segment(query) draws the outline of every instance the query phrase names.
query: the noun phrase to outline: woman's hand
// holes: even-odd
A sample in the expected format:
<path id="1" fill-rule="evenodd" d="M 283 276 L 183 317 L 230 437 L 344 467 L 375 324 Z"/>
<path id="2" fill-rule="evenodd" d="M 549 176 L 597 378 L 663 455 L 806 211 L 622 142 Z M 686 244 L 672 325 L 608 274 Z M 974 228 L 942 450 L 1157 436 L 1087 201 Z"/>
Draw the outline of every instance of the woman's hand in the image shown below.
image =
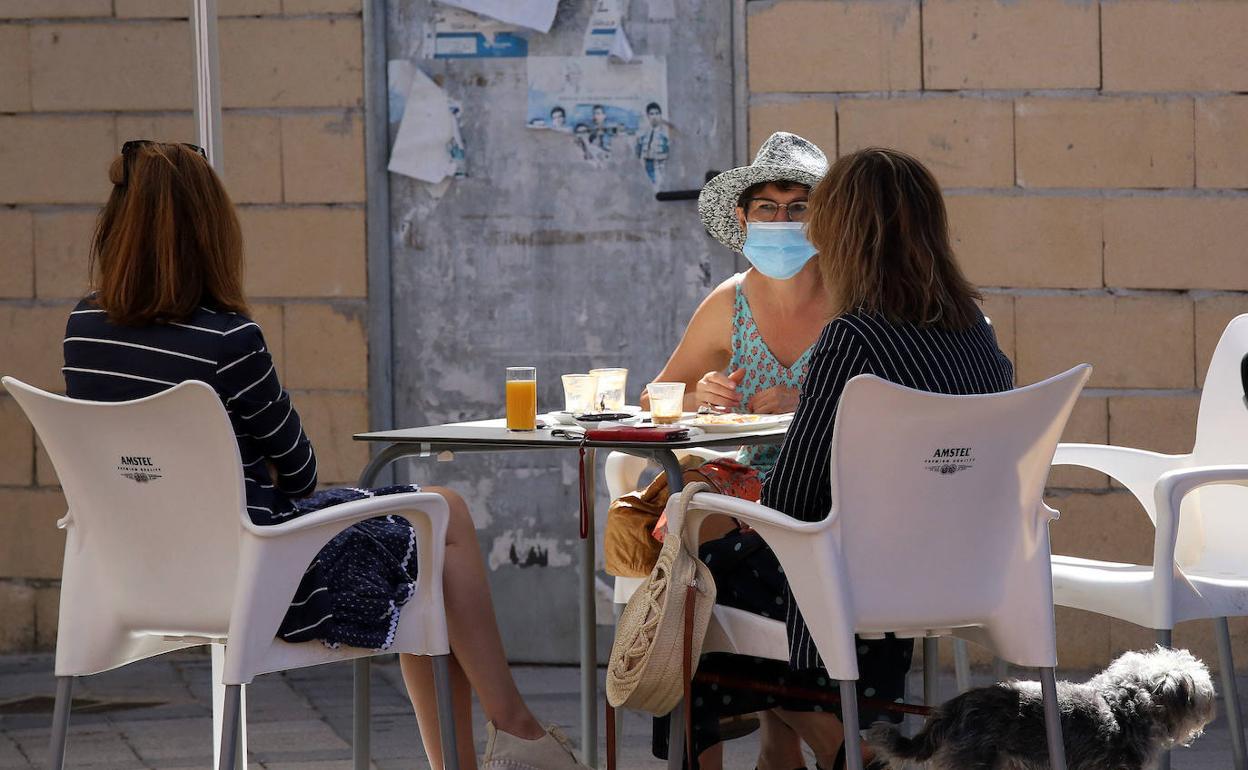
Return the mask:
<path id="1" fill-rule="evenodd" d="M 758 392 L 749 401 L 748 408 L 751 413 L 762 414 L 781 414 L 795 411 L 798 404 L 799 392 L 796 388 L 784 386 L 774 386 Z"/>
<path id="2" fill-rule="evenodd" d="M 697 405 L 706 404 L 726 410 L 731 410 L 740 406 L 741 400 L 737 392 L 737 387 L 744 377 L 746 371 L 742 368 L 726 375 L 719 371 L 709 371 L 696 383 L 695 394 Z"/>

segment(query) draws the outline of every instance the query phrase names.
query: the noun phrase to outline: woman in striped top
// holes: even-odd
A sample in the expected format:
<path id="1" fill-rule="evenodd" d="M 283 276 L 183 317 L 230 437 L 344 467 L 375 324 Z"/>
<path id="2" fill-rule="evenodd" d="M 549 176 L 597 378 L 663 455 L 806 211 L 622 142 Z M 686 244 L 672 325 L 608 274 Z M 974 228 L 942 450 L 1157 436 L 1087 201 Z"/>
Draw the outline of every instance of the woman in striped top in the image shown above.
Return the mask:
<path id="1" fill-rule="evenodd" d="M 92 252 L 92 292 L 70 313 L 64 343 L 66 389 L 70 397 L 113 402 L 144 397 L 194 378 L 214 387 L 233 425 L 242 460 L 248 515 L 258 525 L 276 524 L 347 500 L 418 489 L 409 485 L 372 490 L 348 488 L 316 491 L 317 459 L 290 398 L 281 385 L 261 328 L 249 318 L 242 290 L 242 243 L 238 221 L 226 192 L 198 146 L 128 141 L 109 171 L 114 187 L 98 222 Z M 445 546 L 444 595 L 452 653 L 451 669 L 461 767 L 476 767 L 470 697 L 475 690 L 489 720 L 485 768 L 583 770 L 557 730 L 544 728 L 527 708 L 510 674 L 491 605 L 484 566 L 471 517 L 462 499 L 448 489 L 428 488 L 446 498 L 452 513 Z M 281 639 L 384 649 L 392 642 L 400 607 L 412 596 L 417 575 L 413 529 L 404 517 L 392 515 L 355 524 L 331 540 L 307 569 L 278 632 Z M 433 767 L 443 766 L 429 658 L 403 655 L 402 668 Z"/>
<path id="2" fill-rule="evenodd" d="M 831 509 L 830 448 L 838 401 L 848 379 L 868 372 L 908 387 L 945 394 L 969 394 L 1005 391 L 1013 387 L 1013 366 L 999 348 L 992 327 L 975 304 L 980 295 L 961 273 L 949 243 L 945 208 L 938 185 L 930 172 L 912 157 L 896 151 L 872 148 L 840 158 L 811 193 L 807 235 L 817 249 L 820 271 L 841 312 L 828 324 L 814 348 L 798 406 L 773 470 L 764 483 L 761 503 L 804 521 L 822 520 Z M 702 556 L 716 577 L 719 602 L 787 622 L 790 656 L 788 664 L 734 656 L 705 656 L 701 666 L 807 688 L 833 689 L 775 556 L 756 533 L 744 528 L 703 546 Z M 821 768 L 840 770 L 842 729 L 836 717 L 807 702 L 723 689 L 695 692 L 695 703 L 703 703 L 696 730 L 701 748 L 714 745 L 719 717 L 770 708 L 813 748 Z M 883 640 L 859 640 L 860 692 L 869 698 L 901 699 L 914 642 L 890 637 Z M 716 767 L 715 751 L 706 751 L 701 766 Z M 891 715 L 864 713 L 863 724 Z"/>

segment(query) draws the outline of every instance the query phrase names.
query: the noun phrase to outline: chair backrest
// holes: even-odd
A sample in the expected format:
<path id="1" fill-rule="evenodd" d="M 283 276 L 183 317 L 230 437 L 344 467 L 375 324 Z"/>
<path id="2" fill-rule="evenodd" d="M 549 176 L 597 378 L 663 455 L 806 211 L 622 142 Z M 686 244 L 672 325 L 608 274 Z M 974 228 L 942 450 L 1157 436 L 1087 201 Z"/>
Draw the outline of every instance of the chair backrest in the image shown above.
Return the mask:
<path id="1" fill-rule="evenodd" d="M 1248 352 L 1248 313 L 1234 318 L 1225 329 L 1216 347 L 1205 379 L 1200 402 L 1195 444 L 1188 462 L 1192 465 L 1248 464 L 1248 406 L 1244 394 L 1241 367 Z M 1241 572 L 1244 558 L 1243 545 L 1248 539 L 1248 489 L 1230 486 L 1210 486 L 1202 489 L 1189 496 L 1182 509 L 1176 551 L 1176 562 L 1185 567 L 1199 563 L 1214 569 L 1225 567 Z"/>
<path id="2" fill-rule="evenodd" d="M 123 640 L 168 635 L 225 636 L 229 626 L 245 498 L 238 448 L 228 416 L 214 390 L 200 381 L 187 381 L 152 397 L 113 403 L 77 400 L 45 392 L 7 376 L 2 382 L 30 419 L 56 470 L 69 505 L 58 644 L 58 673 L 89 673 L 145 657 L 143 644 L 108 651 L 108 645 L 127 647 Z"/>
<path id="3" fill-rule="evenodd" d="M 1010 603 L 1021 603 L 1038 612 L 1048 611 L 1049 641 L 1042 647 L 1052 647 L 1052 620 L 1048 530 L 1049 512 L 1041 497 L 1056 445 L 1091 368 L 1086 363 L 1041 383 L 1002 393 L 958 396 L 920 392 L 868 375 L 856 377 L 847 384 L 838 409 L 831 454 L 832 530 L 840 542 L 857 630 L 927 630 L 983 624 Z M 998 649 L 1004 658 L 1025 662 L 1007 649 Z"/>

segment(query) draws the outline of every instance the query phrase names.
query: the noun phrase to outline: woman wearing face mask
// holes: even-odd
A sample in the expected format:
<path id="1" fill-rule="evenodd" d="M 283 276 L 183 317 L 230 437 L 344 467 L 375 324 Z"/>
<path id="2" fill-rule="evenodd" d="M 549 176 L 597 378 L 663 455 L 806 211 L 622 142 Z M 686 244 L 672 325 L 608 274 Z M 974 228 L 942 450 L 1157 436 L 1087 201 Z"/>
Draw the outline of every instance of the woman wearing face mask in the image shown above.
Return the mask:
<path id="1" fill-rule="evenodd" d="M 803 233 L 809 191 L 827 172 L 827 158 L 817 146 L 794 134 L 779 132 L 766 139 L 751 165 L 726 171 L 706 184 L 699 198 L 699 213 L 708 232 L 723 244 L 744 254 L 751 267 L 719 284 L 695 311 L 681 340 L 655 381 L 686 383 L 685 409 L 709 407 L 718 411 L 775 414 L 795 411 L 813 346 L 835 310 L 820 275 L 814 249 Z M 629 577 L 648 575 L 658 548 L 648 532 L 666 497 L 666 480 L 661 477 L 643 492 L 627 495 L 614 502 L 608 518 L 606 555 L 608 573 Z M 778 446 L 742 447 L 735 462 L 717 460 L 701 465 L 690 478 L 709 481 L 724 493 L 757 501 L 763 480 L 776 461 Z M 805 766 L 797 734 L 767 711 L 761 716 L 762 738 L 758 766 L 764 770 L 790 770 Z M 698 745 L 714 745 L 701 761 L 714 763 L 720 738 L 742 733 L 742 723 L 728 720 L 722 725 L 699 725 Z M 736 528 L 735 521 L 707 521 L 702 537 L 710 539 Z M 668 732 L 661 719 L 655 730 L 655 752 L 662 757 Z"/>
<path id="2" fill-rule="evenodd" d="M 834 310 L 814 259 L 815 251 L 803 233 L 809 191 L 827 171 L 827 158 L 819 148 L 797 135 L 779 132 L 766 139 L 751 165 L 726 171 L 708 182 L 699 197 L 699 213 L 708 232 L 727 247 L 743 252 L 752 267 L 722 282 L 696 309 L 678 346 L 655 381 L 686 383 L 685 409 L 693 410 L 706 406 L 723 411 L 775 414 L 795 411 L 810 351 Z M 738 459 L 764 476 L 775 462 L 776 446 L 744 449 Z"/>

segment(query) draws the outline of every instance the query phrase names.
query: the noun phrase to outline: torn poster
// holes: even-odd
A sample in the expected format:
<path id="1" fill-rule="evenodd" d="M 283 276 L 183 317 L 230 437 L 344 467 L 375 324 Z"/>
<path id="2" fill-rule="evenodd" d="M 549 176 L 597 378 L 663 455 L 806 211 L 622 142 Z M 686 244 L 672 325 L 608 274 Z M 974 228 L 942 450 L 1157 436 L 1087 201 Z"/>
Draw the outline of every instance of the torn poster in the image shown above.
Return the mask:
<path id="1" fill-rule="evenodd" d="M 526 27 L 544 33 L 549 32 L 554 19 L 559 0 L 440 0 L 443 4 L 457 7 L 493 18 L 501 21 Z"/>
<path id="2" fill-rule="evenodd" d="M 627 0 L 592 0 L 592 9 L 590 19 L 584 35 L 584 54 L 592 56 L 606 56 L 611 53 L 617 37 L 623 36 L 622 23 L 627 11 Z"/>
<path id="3" fill-rule="evenodd" d="M 529 57 L 527 127 L 570 133 L 575 147 L 584 160 L 599 165 L 612 161 L 638 160 L 653 185 L 661 184 L 671 147 L 667 114 L 666 65 L 663 57 L 641 56 L 632 64 L 614 64 L 606 57 Z"/>
<path id="4" fill-rule="evenodd" d="M 407 59 L 388 60 L 387 73 L 388 111 L 388 119 L 390 123 L 396 123 L 401 120 L 413 78 L 413 73 L 416 68 Z"/>
<path id="5" fill-rule="evenodd" d="M 458 125 L 458 103 L 449 99 L 444 91 L 419 69 L 412 67 L 412 80 L 388 166 L 390 171 L 428 182 L 436 183 L 449 176 L 464 176 L 466 168 L 466 156 Z"/>
<path id="6" fill-rule="evenodd" d="M 526 57 L 528 52 L 528 41 L 512 26 L 459 9 L 435 6 L 431 22 L 427 25 L 424 37 L 423 54 L 426 58 L 471 58 Z"/>

